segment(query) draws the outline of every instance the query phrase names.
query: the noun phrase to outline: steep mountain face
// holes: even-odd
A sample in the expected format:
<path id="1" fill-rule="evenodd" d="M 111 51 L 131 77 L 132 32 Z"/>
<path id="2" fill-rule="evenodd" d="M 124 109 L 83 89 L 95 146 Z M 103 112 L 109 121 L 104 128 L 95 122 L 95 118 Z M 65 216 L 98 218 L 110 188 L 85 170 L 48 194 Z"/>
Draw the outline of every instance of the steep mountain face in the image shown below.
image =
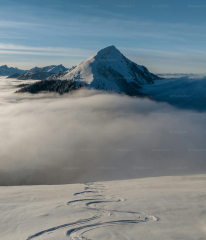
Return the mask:
<path id="1" fill-rule="evenodd" d="M 139 90 L 143 84 L 152 84 L 154 80 L 159 79 L 159 77 L 149 72 L 147 68 L 143 66 L 138 65 L 127 58 L 114 46 L 110 46 L 101 50 L 95 54 L 79 64 L 73 69 L 69 70 L 60 80 L 66 80 L 73 79 L 78 82 L 83 82 L 87 87 L 94 88 L 102 90 L 111 90 L 117 92 L 121 92 L 125 93 L 129 95 L 141 95 Z"/>
<path id="2" fill-rule="evenodd" d="M 0 66 L 0 76 L 9 76 L 13 74 L 20 73 L 18 74 L 22 74 L 26 72 L 26 70 L 22 70 L 17 68 L 9 67 L 7 65 L 4 65 Z"/>
<path id="3" fill-rule="evenodd" d="M 31 79 L 38 80 L 43 80 L 54 74 L 60 74 L 68 70 L 68 68 L 65 68 L 62 64 L 60 65 L 53 65 L 41 68 L 35 67 L 31 69 L 25 73 L 18 77 L 18 79 L 23 80 Z"/>

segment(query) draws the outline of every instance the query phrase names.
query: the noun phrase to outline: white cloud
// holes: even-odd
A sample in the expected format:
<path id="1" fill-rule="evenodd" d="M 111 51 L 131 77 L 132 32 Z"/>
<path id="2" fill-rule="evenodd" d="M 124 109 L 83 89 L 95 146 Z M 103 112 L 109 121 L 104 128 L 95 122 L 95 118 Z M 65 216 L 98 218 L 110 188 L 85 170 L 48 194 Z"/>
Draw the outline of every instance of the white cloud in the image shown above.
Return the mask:
<path id="1" fill-rule="evenodd" d="M 58 56 L 71 56 L 78 57 L 89 56 L 95 53 L 92 51 L 78 48 L 56 47 L 32 47 L 20 45 L 8 44 L 0 43 L 0 52 L 6 54 L 20 54 L 39 55 Z"/>
<path id="2" fill-rule="evenodd" d="M 164 103 L 157 103 L 148 99 L 141 99 L 109 94 L 98 94 L 94 91 L 80 91 L 73 95 L 67 95 L 59 96 L 55 94 L 40 94 L 36 95 L 22 94 L 14 94 L 13 83 L 1 79 L 1 89 L 0 102 L 1 106 L 0 119 L 0 163 L 1 169 L 0 184 L 58 183 L 84 181 L 106 180 L 161 175 L 174 175 L 205 172 L 205 143 L 206 139 L 205 128 L 205 115 L 189 111 L 182 111 Z"/>

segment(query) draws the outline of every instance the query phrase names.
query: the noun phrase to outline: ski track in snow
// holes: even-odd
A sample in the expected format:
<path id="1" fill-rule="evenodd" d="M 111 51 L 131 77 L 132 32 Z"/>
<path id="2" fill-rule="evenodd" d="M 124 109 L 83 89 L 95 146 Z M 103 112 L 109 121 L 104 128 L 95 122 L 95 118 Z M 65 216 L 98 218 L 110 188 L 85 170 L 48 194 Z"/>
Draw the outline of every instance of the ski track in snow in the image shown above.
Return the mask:
<path id="1" fill-rule="evenodd" d="M 66 236 L 73 240 L 92 240 L 82 236 L 87 232 L 100 228 L 109 226 L 131 224 L 144 223 L 150 221 L 159 221 L 159 218 L 149 214 L 141 212 L 124 211 L 114 210 L 109 210 L 102 208 L 96 206 L 103 203 L 113 203 L 118 202 L 125 201 L 125 199 L 118 199 L 113 196 L 102 195 L 105 189 L 103 185 L 97 184 L 89 183 L 85 185 L 84 191 L 75 193 L 74 196 L 82 196 L 83 198 L 78 199 L 70 201 L 66 204 L 70 207 L 76 207 L 76 205 L 84 204 L 83 207 L 90 211 L 94 211 L 95 213 L 93 217 L 78 220 L 74 222 L 68 223 L 54 227 L 38 232 L 35 234 L 28 237 L 27 240 L 31 240 L 33 239 L 38 240 L 38 238 L 45 239 L 49 239 L 47 234 L 51 234 L 57 230 L 62 230 L 66 228 L 71 228 L 66 231 Z M 126 233 L 123 238 L 127 238 Z M 85 198 L 87 196 L 90 198 Z"/>

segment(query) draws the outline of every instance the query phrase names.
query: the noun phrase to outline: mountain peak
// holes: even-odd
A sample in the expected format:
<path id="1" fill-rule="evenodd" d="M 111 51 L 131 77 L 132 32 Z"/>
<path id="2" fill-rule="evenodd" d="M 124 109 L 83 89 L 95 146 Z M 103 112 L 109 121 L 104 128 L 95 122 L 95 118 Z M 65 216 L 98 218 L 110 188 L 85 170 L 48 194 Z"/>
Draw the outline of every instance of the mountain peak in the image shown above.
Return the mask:
<path id="1" fill-rule="evenodd" d="M 97 52 L 104 51 L 120 51 L 113 45 L 106 47 L 102 49 L 99 51 Z"/>
<path id="2" fill-rule="evenodd" d="M 102 49 L 92 56 L 85 60 L 79 64 L 74 68 L 68 71 L 64 76 L 59 79 L 64 80 L 74 79 L 78 82 L 84 82 L 88 87 L 92 88 L 96 88 L 100 90 L 106 90 L 111 89 L 116 92 L 123 92 L 129 95 L 140 95 L 139 90 L 143 84 L 152 84 L 154 80 L 159 78 L 148 71 L 146 67 L 138 65 L 128 59 L 113 45 L 107 47 Z"/>
<path id="3" fill-rule="evenodd" d="M 0 67 L 7 68 L 9 67 L 7 65 L 3 65 Z"/>
<path id="4" fill-rule="evenodd" d="M 114 45 L 110 45 L 112 46 L 109 46 L 100 50 L 93 56 L 99 56 L 101 57 L 109 55 L 115 56 L 118 57 L 116 56 L 121 54 L 121 53 Z"/>

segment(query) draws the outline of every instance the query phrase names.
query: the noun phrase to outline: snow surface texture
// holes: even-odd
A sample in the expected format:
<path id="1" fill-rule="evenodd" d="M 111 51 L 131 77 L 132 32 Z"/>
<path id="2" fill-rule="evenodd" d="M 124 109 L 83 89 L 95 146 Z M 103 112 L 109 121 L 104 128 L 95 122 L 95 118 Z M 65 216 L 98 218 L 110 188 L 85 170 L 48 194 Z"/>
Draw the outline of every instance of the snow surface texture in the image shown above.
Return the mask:
<path id="1" fill-rule="evenodd" d="M 206 175 L 193 175 L 189 176 L 161 177 L 105 182 L 66 185 L 40 186 L 30 186 L 0 187 L 0 208 L 1 213 L 0 224 L 0 240 L 62 240 L 66 239 L 77 240 L 156 240 L 164 239 L 165 240 L 172 240 L 176 239 L 185 240 L 201 240 L 206 239 L 206 222 L 205 187 Z"/>
<path id="2" fill-rule="evenodd" d="M 25 70 L 21 70 L 17 68 L 9 67 L 7 65 L 3 65 L 1 66 L 0 67 L 0 76 L 7 76 L 12 75 L 17 73 L 22 74 L 26 72 Z"/>
<path id="3" fill-rule="evenodd" d="M 159 79 L 159 77 L 149 72 L 147 68 L 143 66 L 138 65 L 128 59 L 114 46 L 109 46 L 99 51 L 95 54 L 79 64 L 62 77 L 59 79 L 64 80 L 75 79 L 76 81 L 83 82 L 89 87 L 94 88 L 101 90 L 111 90 L 115 92 L 123 92 L 129 95 L 140 95 L 139 90 L 143 84 L 152 84 L 154 79 Z"/>
<path id="4" fill-rule="evenodd" d="M 35 67 L 31 69 L 17 78 L 20 80 L 25 80 L 29 79 L 38 80 L 43 80 L 54 74 L 60 74 L 68 70 L 69 69 L 65 68 L 62 64 L 58 65 L 53 65 L 41 68 Z"/>

